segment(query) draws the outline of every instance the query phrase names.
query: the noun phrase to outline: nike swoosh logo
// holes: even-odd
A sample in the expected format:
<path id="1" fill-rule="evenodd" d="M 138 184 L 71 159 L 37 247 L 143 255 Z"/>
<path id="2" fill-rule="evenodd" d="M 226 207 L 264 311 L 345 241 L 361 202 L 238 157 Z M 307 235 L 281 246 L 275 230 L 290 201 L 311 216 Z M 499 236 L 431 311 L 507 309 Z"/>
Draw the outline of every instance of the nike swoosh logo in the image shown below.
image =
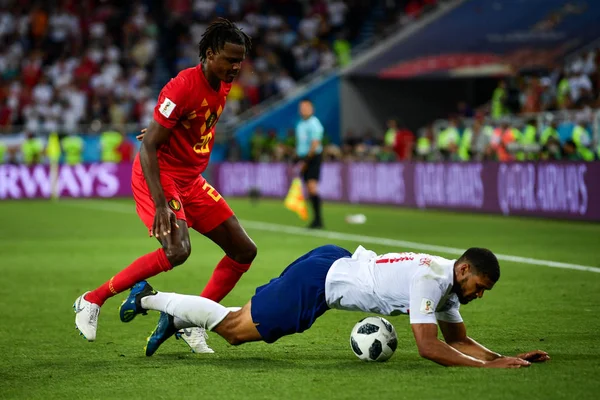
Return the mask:
<path id="1" fill-rule="evenodd" d="M 75 304 L 75 312 L 78 313 L 82 311 L 83 309 L 84 308 L 80 307 L 81 301 L 82 299 L 80 298 L 78 299 L 77 300 Z"/>

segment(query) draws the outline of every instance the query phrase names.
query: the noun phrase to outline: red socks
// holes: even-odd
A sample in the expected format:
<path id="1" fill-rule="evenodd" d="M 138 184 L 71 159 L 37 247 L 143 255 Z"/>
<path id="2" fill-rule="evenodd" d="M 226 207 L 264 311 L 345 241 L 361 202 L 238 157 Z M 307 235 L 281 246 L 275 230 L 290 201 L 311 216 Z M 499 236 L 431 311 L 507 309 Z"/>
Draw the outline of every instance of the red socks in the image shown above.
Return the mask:
<path id="1" fill-rule="evenodd" d="M 96 304 L 102 306 L 107 299 L 130 288 L 136 283 L 172 269 L 170 262 L 169 262 L 163 249 L 162 248 L 139 258 L 126 268 L 118 273 L 107 282 L 85 296 L 86 300 Z M 235 286 L 243 274 L 249 269 L 251 264 L 241 264 L 230 258 L 226 255 L 217 265 L 209 281 L 201 294 L 201 296 L 217 302 L 221 301 Z"/>
<path id="2" fill-rule="evenodd" d="M 207 298 L 216 302 L 220 302 L 235 286 L 243 274 L 249 269 L 251 264 L 243 264 L 239 263 L 227 256 L 224 256 L 215 269 L 209 281 L 200 296 Z"/>
<path id="3" fill-rule="evenodd" d="M 153 252 L 140 257 L 97 289 L 89 293 L 85 297 L 86 300 L 96 304 L 102 306 L 107 299 L 130 288 L 138 282 L 149 278 L 172 269 L 172 267 L 166 256 L 165 251 L 161 248 Z"/>

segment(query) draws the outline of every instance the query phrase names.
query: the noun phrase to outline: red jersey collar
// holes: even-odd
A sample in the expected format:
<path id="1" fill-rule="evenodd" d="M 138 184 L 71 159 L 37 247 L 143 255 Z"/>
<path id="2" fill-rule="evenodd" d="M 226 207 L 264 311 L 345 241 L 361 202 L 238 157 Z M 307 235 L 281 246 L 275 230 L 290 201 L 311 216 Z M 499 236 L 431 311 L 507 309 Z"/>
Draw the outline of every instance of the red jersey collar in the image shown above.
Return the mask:
<path id="1" fill-rule="evenodd" d="M 210 89 L 212 91 L 217 94 L 220 93 L 222 86 L 222 81 L 220 81 L 219 88 L 218 92 L 214 90 L 208 81 L 205 75 L 202 67 L 202 63 L 198 64 L 196 67 L 197 71 L 198 70 L 201 77 L 201 81 L 202 79 Z"/>

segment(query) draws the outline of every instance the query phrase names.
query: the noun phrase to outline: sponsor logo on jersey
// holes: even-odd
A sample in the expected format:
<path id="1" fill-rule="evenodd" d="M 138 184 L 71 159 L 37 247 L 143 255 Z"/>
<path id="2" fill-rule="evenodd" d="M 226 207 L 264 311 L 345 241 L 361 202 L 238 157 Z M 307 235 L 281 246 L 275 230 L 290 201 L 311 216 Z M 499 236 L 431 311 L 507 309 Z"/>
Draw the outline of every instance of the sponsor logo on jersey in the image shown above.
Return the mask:
<path id="1" fill-rule="evenodd" d="M 179 201 L 175 199 L 173 199 L 169 201 L 168 204 L 171 209 L 175 211 L 179 211 L 181 209 L 181 205 Z"/>

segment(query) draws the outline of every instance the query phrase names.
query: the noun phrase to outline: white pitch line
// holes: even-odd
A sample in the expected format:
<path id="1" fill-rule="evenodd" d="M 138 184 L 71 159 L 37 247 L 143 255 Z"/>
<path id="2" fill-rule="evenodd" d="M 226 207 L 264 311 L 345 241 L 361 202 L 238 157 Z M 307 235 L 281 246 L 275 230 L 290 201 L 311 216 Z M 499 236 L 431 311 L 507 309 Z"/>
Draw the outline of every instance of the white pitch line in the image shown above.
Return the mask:
<path id="1" fill-rule="evenodd" d="M 283 233 L 295 235 L 339 240 L 382 245 L 398 248 L 398 249 L 407 248 L 424 251 L 439 252 L 461 256 L 466 249 L 463 249 L 394 239 L 322 230 L 309 230 L 305 228 L 248 220 L 241 220 L 242 225 L 246 228 L 278 233 Z M 600 268 L 596 267 L 517 256 L 501 254 L 495 254 L 499 260 L 524 264 L 536 265 L 557 268 L 600 273 Z M 62 204 L 97 210 L 127 213 L 133 213 L 136 208 L 132 205 L 131 207 L 91 200 L 83 201 L 68 201 Z"/>

